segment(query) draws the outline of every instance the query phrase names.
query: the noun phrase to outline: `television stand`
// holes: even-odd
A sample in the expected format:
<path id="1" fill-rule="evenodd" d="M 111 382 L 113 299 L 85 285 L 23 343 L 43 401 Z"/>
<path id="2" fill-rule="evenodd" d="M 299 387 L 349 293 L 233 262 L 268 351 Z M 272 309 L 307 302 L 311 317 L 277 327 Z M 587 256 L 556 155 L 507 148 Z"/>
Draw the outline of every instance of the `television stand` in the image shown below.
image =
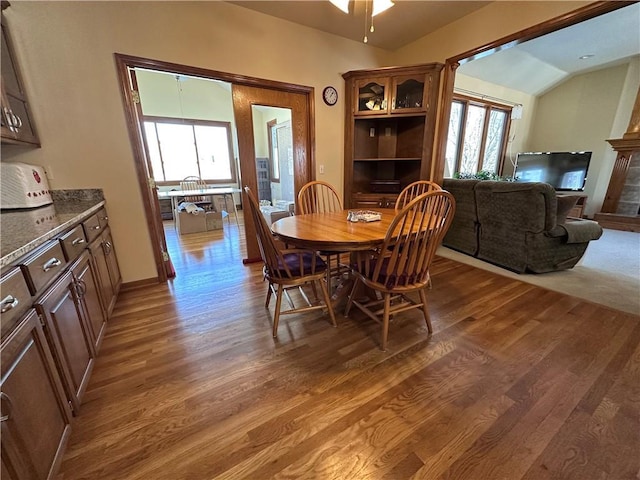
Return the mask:
<path id="1" fill-rule="evenodd" d="M 555 196 L 574 196 L 578 197 L 577 202 L 567 215 L 567 217 L 579 218 L 583 218 L 586 206 L 588 195 L 582 193 L 574 192 L 557 192 Z"/>

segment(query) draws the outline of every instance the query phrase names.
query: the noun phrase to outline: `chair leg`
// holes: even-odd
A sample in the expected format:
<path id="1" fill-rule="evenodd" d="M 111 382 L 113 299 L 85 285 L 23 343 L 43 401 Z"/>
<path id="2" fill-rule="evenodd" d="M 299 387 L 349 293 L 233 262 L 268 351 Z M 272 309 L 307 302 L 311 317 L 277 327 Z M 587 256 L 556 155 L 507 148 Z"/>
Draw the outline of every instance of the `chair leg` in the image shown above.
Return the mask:
<path id="1" fill-rule="evenodd" d="M 323 293 L 325 303 L 327 307 L 332 323 L 334 327 L 337 327 L 337 325 L 332 305 L 331 300 L 327 286 L 320 280 L 319 282 L 320 284 L 321 289 Z"/>
<path id="2" fill-rule="evenodd" d="M 431 333 L 433 332 L 432 326 L 429 313 L 428 311 L 427 302 L 427 297 L 426 293 L 424 289 L 420 289 L 419 291 L 420 299 L 422 303 L 422 308 L 426 323 L 428 328 L 428 332 Z"/>
<path id="3" fill-rule="evenodd" d="M 268 308 L 269 306 L 272 293 L 272 284 L 273 283 L 269 282 L 266 299 L 265 304 L 265 308 Z"/>
<path id="4" fill-rule="evenodd" d="M 279 284 L 276 299 L 276 303 L 274 316 L 273 331 L 273 338 L 277 337 L 277 331 L 280 314 L 282 299 L 284 288 L 282 284 Z"/>
<path id="5" fill-rule="evenodd" d="M 381 347 L 382 351 L 386 351 L 387 340 L 389 327 L 390 307 L 391 293 L 384 293 L 384 310 L 383 315 L 382 330 Z"/>
<path id="6" fill-rule="evenodd" d="M 318 298 L 318 295 L 317 288 L 314 280 L 313 282 L 312 280 L 311 285 L 312 290 L 314 297 L 314 298 L 317 302 Z"/>
<path id="7" fill-rule="evenodd" d="M 326 270 L 326 283 L 329 291 L 331 291 L 331 271 L 332 255 L 327 255 L 326 258 L 327 269 Z"/>
<path id="8" fill-rule="evenodd" d="M 350 294 L 349 295 L 345 310 L 344 316 L 348 316 L 348 315 L 353 303 L 356 290 L 359 284 L 360 280 L 358 277 L 356 277 Z"/>

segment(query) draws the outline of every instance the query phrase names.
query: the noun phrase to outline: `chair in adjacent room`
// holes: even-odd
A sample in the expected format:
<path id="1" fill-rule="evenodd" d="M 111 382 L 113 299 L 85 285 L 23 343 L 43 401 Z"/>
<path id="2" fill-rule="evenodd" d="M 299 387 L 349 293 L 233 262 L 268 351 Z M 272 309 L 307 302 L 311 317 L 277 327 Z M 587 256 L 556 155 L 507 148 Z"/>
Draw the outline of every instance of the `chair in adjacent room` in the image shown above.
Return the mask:
<path id="1" fill-rule="evenodd" d="M 347 302 L 345 316 L 349 313 L 352 306 L 356 306 L 371 318 L 382 324 L 381 349 L 386 350 L 390 316 L 414 308 L 422 309 L 429 333 L 433 332 L 427 306 L 426 288 L 429 280 L 429 269 L 435 253 L 452 221 L 455 210 L 455 200 L 449 192 L 442 190 L 421 195 L 417 197 L 398 213 L 388 228 L 383 245 L 374 252 L 359 252 L 354 271 L 355 281 Z M 361 284 L 379 293 L 383 299 L 376 298 L 366 301 L 356 297 Z M 406 295 L 413 292 L 419 295 L 419 302 Z"/>
<path id="2" fill-rule="evenodd" d="M 298 194 L 298 210 L 300 214 L 334 212 L 338 212 L 344 209 L 335 188 L 327 182 L 317 181 L 311 181 L 304 185 Z M 331 291 L 331 276 L 339 277 L 342 273 L 340 259 L 341 252 L 328 252 L 320 251 L 319 253 L 325 258 L 328 265 L 326 281 Z M 332 265 L 335 261 L 335 267 Z"/>
<path id="3" fill-rule="evenodd" d="M 258 202 L 248 186 L 244 188 L 248 201 L 248 205 L 251 217 L 255 225 L 258 243 L 264 265 L 263 269 L 264 277 L 269 282 L 265 307 L 268 308 L 272 294 L 276 295 L 276 303 L 273 324 L 273 337 L 276 337 L 280 314 L 288 314 L 326 308 L 332 321 L 333 327 L 337 326 L 327 286 L 324 281 L 328 265 L 315 251 L 300 249 L 279 249 L 270 228 L 260 210 Z M 308 284 L 313 288 L 315 296 L 315 282 L 319 282 L 325 303 L 319 304 L 312 304 L 301 287 Z M 296 288 L 307 305 L 295 307 L 294 303 L 287 291 Z M 287 296 L 291 309 L 281 311 L 282 301 L 283 296 Z"/>
<path id="4" fill-rule="evenodd" d="M 402 190 L 397 199 L 395 205 L 396 212 L 401 210 L 412 200 L 418 196 L 428 192 L 442 190 L 441 186 L 434 182 L 425 180 L 420 180 L 410 184 Z"/>
<path id="5" fill-rule="evenodd" d="M 208 188 L 206 182 L 197 176 L 189 176 L 180 181 L 180 190 L 187 191 L 191 190 L 195 191 Z M 206 210 L 213 210 L 213 203 L 209 197 L 198 195 L 192 196 L 185 196 L 183 201 L 192 203 Z"/>

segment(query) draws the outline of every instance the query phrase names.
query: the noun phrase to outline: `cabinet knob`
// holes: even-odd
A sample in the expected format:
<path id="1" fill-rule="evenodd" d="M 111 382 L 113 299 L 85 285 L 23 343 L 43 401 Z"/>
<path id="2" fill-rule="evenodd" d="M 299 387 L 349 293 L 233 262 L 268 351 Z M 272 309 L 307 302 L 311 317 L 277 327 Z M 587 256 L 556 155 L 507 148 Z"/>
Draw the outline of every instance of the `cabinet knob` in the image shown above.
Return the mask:
<path id="1" fill-rule="evenodd" d="M 13 113 L 13 111 L 5 106 L 3 110 L 5 115 L 7 125 L 10 130 L 17 133 L 22 126 L 22 121 L 19 116 Z"/>
<path id="2" fill-rule="evenodd" d="M 8 421 L 11 413 L 11 410 L 13 407 L 11 400 L 9 396 L 3 392 L 0 392 L 0 399 L 5 400 L 7 404 L 7 413 L 5 414 L 0 414 L 0 422 L 3 422 Z"/>
<path id="3" fill-rule="evenodd" d="M 79 298 L 83 298 L 86 294 L 87 289 L 86 284 L 83 280 L 79 279 L 76 279 L 74 283 L 76 292 Z"/>
<path id="4" fill-rule="evenodd" d="M 85 243 L 85 239 L 83 238 L 78 237 L 72 241 L 72 245 L 76 245 Z"/>
<path id="5" fill-rule="evenodd" d="M 19 302 L 18 298 L 14 297 L 11 295 L 7 295 L 0 303 L 1 307 L 0 309 L 0 313 L 4 313 L 16 307 L 19 303 Z"/>
<path id="6" fill-rule="evenodd" d="M 53 257 L 44 264 L 42 268 L 44 272 L 47 272 L 53 268 L 61 265 L 63 263 L 58 259 L 54 257 Z"/>

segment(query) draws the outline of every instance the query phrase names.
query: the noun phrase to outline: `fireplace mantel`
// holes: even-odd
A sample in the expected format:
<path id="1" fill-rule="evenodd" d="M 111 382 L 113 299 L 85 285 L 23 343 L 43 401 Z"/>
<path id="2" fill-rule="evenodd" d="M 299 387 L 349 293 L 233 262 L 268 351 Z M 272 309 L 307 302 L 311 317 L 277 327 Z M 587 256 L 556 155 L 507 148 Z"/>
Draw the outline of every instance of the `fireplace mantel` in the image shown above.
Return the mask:
<path id="1" fill-rule="evenodd" d="M 617 151 L 617 155 L 607 192 L 603 203 L 601 212 L 595 215 L 595 219 L 604 227 L 622 230 L 640 231 L 640 89 L 639 89 L 627 131 L 622 138 L 606 140 Z"/>

